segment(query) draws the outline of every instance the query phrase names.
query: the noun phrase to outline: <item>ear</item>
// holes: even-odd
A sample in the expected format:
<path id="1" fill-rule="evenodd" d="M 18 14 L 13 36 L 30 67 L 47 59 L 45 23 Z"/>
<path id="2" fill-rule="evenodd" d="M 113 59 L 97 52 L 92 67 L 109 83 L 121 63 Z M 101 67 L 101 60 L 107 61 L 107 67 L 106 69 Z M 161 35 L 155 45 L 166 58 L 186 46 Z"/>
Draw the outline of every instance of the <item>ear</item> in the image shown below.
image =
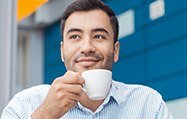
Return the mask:
<path id="1" fill-rule="evenodd" d="M 117 62 L 119 58 L 119 53 L 120 47 L 120 43 L 117 41 L 114 45 L 114 62 Z"/>
<path id="2" fill-rule="evenodd" d="M 61 40 L 60 45 L 61 55 L 61 59 L 63 63 L 64 62 L 63 49 L 63 42 Z"/>

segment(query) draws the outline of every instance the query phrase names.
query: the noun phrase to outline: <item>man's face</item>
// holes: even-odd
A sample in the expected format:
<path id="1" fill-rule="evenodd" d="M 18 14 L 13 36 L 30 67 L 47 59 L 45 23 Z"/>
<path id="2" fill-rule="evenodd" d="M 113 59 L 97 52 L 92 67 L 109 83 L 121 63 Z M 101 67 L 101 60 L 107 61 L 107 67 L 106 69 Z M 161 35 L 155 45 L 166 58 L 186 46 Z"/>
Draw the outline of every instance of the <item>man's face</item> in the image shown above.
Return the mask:
<path id="1" fill-rule="evenodd" d="M 113 62 L 117 62 L 118 58 L 119 50 L 119 42 L 114 43 L 114 34 L 111 26 L 109 17 L 106 13 L 101 10 L 93 10 L 89 11 L 85 11 L 75 12 L 70 15 L 66 21 L 63 34 L 63 42 L 61 46 L 61 51 L 63 59 L 64 57 L 64 62 L 67 70 L 72 70 L 78 72 L 82 72 L 89 69 L 106 69 L 111 70 Z"/>

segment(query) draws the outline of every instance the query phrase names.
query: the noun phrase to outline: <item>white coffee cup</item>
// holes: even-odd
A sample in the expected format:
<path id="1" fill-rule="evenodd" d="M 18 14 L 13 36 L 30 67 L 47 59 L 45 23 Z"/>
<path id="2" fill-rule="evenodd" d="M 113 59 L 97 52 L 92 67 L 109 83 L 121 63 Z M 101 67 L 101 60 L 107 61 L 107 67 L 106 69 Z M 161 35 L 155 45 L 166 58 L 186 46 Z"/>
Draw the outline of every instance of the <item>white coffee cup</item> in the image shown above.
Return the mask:
<path id="1" fill-rule="evenodd" d="M 100 100 L 105 99 L 105 98 L 107 95 L 110 89 L 112 81 L 112 72 L 108 70 L 102 69 L 91 69 L 93 70 L 88 70 L 83 72 L 81 75 L 85 81 L 84 89 L 88 96 L 91 100 Z"/>

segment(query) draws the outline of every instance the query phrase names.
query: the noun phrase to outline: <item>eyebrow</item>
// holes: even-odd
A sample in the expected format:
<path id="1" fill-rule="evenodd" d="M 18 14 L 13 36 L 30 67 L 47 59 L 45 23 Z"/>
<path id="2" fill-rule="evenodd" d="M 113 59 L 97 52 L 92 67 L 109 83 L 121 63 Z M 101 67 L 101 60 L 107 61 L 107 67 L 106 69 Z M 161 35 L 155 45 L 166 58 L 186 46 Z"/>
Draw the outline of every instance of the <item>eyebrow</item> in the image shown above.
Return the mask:
<path id="1" fill-rule="evenodd" d="M 76 28 L 72 28 L 68 30 L 67 33 L 68 34 L 72 32 L 79 32 L 83 33 L 83 30 Z"/>
<path id="2" fill-rule="evenodd" d="M 109 33 L 106 29 L 102 28 L 94 28 L 96 29 L 92 29 L 91 32 L 104 32 L 109 35 L 111 35 Z M 78 28 L 72 28 L 68 30 L 67 33 L 68 34 L 72 32 L 79 32 L 83 33 L 83 30 L 82 30 Z"/>
<path id="3" fill-rule="evenodd" d="M 108 34 L 109 36 L 110 34 L 109 33 L 106 29 L 102 28 L 97 28 L 90 30 L 93 32 L 104 32 Z"/>

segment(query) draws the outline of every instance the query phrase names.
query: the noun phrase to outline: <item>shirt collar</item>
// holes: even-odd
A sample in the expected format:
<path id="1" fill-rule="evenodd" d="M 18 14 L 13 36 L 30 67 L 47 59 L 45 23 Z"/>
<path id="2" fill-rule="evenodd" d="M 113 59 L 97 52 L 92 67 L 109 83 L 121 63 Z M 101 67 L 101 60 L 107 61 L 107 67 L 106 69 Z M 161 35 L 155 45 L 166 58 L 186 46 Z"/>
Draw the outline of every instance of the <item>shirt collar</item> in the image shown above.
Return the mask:
<path id="1" fill-rule="evenodd" d="M 112 80 L 112 84 L 109 92 L 103 103 L 101 105 L 103 106 L 109 103 L 109 101 L 115 101 L 119 106 L 123 100 L 121 95 L 123 94 L 121 92 L 119 88 L 118 90 L 117 84 L 116 86 L 115 81 Z M 78 103 L 76 107 L 78 108 L 85 109 L 78 101 Z M 87 111 L 89 111 L 88 109 Z"/>
<path id="2" fill-rule="evenodd" d="M 114 81 L 112 79 L 112 83 L 111 88 L 108 95 L 105 100 L 107 104 L 111 99 L 112 101 L 112 97 L 117 103 L 118 104 L 120 105 L 123 100 L 121 98 L 121 93 L 119 92 L 121 92 L 119 88 L 118 90 L 118 88 Z"/>

